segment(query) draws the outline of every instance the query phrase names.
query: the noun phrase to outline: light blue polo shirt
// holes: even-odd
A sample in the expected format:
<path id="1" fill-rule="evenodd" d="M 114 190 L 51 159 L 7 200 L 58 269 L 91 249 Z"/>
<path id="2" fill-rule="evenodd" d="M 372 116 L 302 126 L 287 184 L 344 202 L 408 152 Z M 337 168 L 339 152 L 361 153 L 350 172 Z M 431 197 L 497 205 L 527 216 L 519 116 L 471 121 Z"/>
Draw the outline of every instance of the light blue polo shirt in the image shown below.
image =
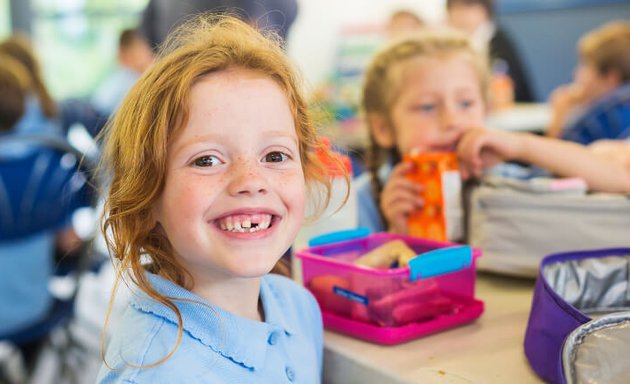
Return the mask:
<path id="1" fill-rule="evenodd" d="M 203 299 L 167 280 L 152 274 L 148 274 L 151 283 L 155 289 L 163 295 L 201 302 L 207 305 L 191 302 L 175 301 L 183 317 L 183 334 L 175 352 L 162 363 L 150 368 L 134 368 L 128 364 L 145 365 L 157 362 L 165 357 L 176 345 L 178 327 L 175 313 L 164 305 L 150 298 L 143 292 L 136 288 L 131 296 L 129 305 L 122 317 L 117 323 L 115 332 L 107 348 L 106 362 L 119 370 L 111 370 L 103 364 L 98 376 L 99 383 L 321 383 L 323 342 L 323 327 L 320 309 L 313 296 L 305 289 L 286 277 L 270 274 L 261 278 L 260 295 L 265 315 L 265 323 L 237 316 L 208 303 Z"/>

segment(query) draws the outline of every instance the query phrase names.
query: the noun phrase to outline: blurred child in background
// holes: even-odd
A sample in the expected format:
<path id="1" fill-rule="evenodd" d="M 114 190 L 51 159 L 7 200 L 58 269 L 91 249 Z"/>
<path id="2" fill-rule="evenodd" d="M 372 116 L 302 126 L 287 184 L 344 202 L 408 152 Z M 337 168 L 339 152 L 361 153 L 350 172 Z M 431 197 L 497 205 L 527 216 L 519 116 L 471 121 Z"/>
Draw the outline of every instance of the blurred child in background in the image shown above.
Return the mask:
<path id="1" fill-rule="evenodd" d="M 154 58 L 153 52 L 149 44 L 139 32 L 137 29 L 125 29 L 120 33 L 118 46 L 117 61 L 117 69 L 102 82 L 95 92 L 91 101 L 93 106 L 97 112 L 105 116 L 111 115 L 130 89 L 140 76 L 151 64 Z"/>
<path id="2" fill-rule="evenodd" d="M 570 84 L 559 87 L 552 94 L 550 101 L 552 108 L 552 117 L 546 136 L 557 137 L 584 144 L 588 144 L 598 139 L 624 139 L 630 136 L 630 21 L 612 21 L 586 34 L 578 43 L 579 62 L 574 74 L 574 81 Z"/>
<path id="3" fill-rule="evenodd" d="M 525 65 L 524 65 L 517 48 L 508 34 L 497 22 L 495 15 L 495 0 L 446 0 L 448 22 L 451 26 L 463 31 L 470 37 L 477 48 L 489 55 L 490 65 L 492 74 L 489 97 L 489 109 L 499 109 L 508 107 L 515 102 L 530 102 L 534 99 Z"/>
<path id="4" fill-rule="evenodd" d="M 105 203 L 103 227 L 111 254 L 119 261 L 120 273 L 134 292 L 110 342 L 98 380 L 102 383 L 137 382 L 321 382 L 322 364 L 322 318 L 317 302 L 305 289 L 285 277 L 267 274 L 293 242 L 303 220 L 307 188 L 322 186 L 330 193 L 331 181 L 314 154 L 317 148 L 329 155 L 316 136 L 297 77 L 279 44 L 267 39 L 245 23 L 233 18 L 201 17 L 175 31 L 160 56 L 130 92 L 106 130 L 103 165 L 112 182 Z"/>
<path id="5" fill-rule="evenodd" d="M 415 13 L 409 10 L 404 9 L 400 9 L 393 12 L 388 19 L 386 26 L 386 33 L 389 38 L 396 38 L 406 34 L 412 33 L 421 30 L 425 27 L 424 21 Z"/>
<path id="6" fill-rule="evenodd" d="M 414 169 L 412 164 L 401 161 L 403 155 L 413 152 L 453 152 L 461 136 L 467 129 L 483 126 L 486 112 L 485 99 L 487 84 L 487 63 L 464 35 L 453 32 L 434 33 L 427 31 L 393 43 L 375 56 L 368 68 L 364 81 L 362 106 L 370 133 L 370 145 L 368 159 L 369 172 L 362 175 L 356 180 L 356 188 L 360 226 L 367 227 L 374 231 L 390 231 L 398 233 L 407 233 L 407 216 L 424 206 L 421 196 L 422 186 L 407 179 L 406 174 Z"/>
<path id="7" fill-rule="evenodd" d="M 30 326 L 44 317 L 52 304 L 52 299 L 48 292 L 48 278 L 52 273 L 52 255 L 42 252 L 38 244 L 52 245 L 54 235 L 49 232 L 30 237 L 27 241 L 6 240 L 3 235 L 0 253 L 0 335 L 5 335 Z M 24 157 L 24 151 L 16 150 L 4 142 L 4 138 L 15 134 L 15 128 L 25 112 L 27 101 L 30 95 L 31 81 L 28 71 L 20 62 L 5 54 L 0 54 L 0 158 L 3 162 Z M 0 177 L 2 189 L 2 210 L 0 214 L 3 223 L 13 223 L 15 219 L 12 214 L 13 210 L 6 206 L 11 203 L 4 183 L 12 181 Z M 26 360 L 30 363 L 32 359 L 28 355 Z M 28 347 L 27 355 L 32 351 Z"/>
<path id="8" fill-rule="evenodd" d="M 28 37 L 18 34 L 11 36 L 0 43 L 0 54 L 4 54 L 12 57 L 22 64 L 23 67 L 27 69 L 29 76 L 29 90 L 24 114 L 15 129 L 16 133 L 33 134 L 43 134 L 62 135 L 62 131 L 58 121 L 58 108 L 56 103 L 50 94 L 44 82 L 39 61 Z"/>
<path id="9" fill-rule="evenodd" d="M 29 86 L 24 113 L 12 130 L 12 134 L 43 135 L 49 135 L 63 137 L 64 133 L 60 124 L 58 107 L 47 88 L 42 75 L 39 60 L 28 37 L 16 33 L 0 43 L 0 54 L 4 54 L 15 59 L 26 69 L 29 76 Z M 57 258 L 61 259 L 77 253 L 82 242 L 72 227 L 67 228 L 59 231 L 56 240 Z M 73 262 L 72 258 L 68 258 L 68 262 Z"/>
<path id="10" fill-rule="evenodd" d="M 55 300 L 49 287 L 53 273 L 61 269 L 59 260 L 55 260 L 55 242 L 65 244 L 61 239 L 77 238 L 72 228 L 68 226 L 69 217 L 79 203 L 77 193 L 84 184 L 75 172 L 72 156 L 66 156 L 68 152 L 58 152 L 45 145 L 40 146 L 35 142 L 36 138 L 60 144 L 64 142 L 36 126 L 28 126 L 28 131 L 18 131 L 28 117 L 29 107 L 37 104 L 37 100 L 33 103 L 33 80 L 28 68 L 14 57 L 0 52 L 0 208 L 0 296 L 0 340 L 9 342 L 7 347 L 15 346 L 20 350 L 25 366 L 22 375 L 28 375 L 35 365 L 41 348 L 47 338 L 50 325 L 64 319 L 64 308 L 71 312 L 71 305 L 63 306 L 62 300 Z M 0 382 L 6 372 L 0 368 Z"/>
<path id="11" fill-rule="evenodd" d="M 519 161 L 541 168 L 555 176 L 583 178 L 590 190 L 596 191 L 629 193 L 630 187 L 630 22 L 610 22 L 586 35 L 579 43 L 580 61 L 573 84 L 557 89 L 552 100 L 555 114 L 554 125 L 565 117 L 569 107 L 575 108 L 579 105 L 587 109 L 568 129 L 563 136 L 566 141 L 550 137 L 542 137 L 527 133 L 518 133 L 479 128 L 466 132 L 458 147 L 464 177 L 480 177 L 484 170 L 503 161 Z M 553 125 L 548 136 L 555 136 L 560 129 Z"/>

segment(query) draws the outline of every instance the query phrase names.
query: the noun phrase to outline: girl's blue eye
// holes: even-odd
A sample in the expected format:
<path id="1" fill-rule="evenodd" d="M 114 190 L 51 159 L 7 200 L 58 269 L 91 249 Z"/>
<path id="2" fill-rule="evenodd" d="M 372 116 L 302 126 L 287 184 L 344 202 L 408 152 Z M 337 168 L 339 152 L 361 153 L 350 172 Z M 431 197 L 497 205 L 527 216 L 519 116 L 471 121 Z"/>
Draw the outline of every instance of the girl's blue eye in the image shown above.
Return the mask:
<path id="1" fill-rule="evenodd" d="M 460 106 L 465 109 L 472 107 L 474 105 L 474 101 L 470 100 L 464 100 L 459 102 Z"/>
<path id="2" fill-rule="evenodd" d="M 276 163 L 285 161 L 289 159 L 288 155 L 282 152 L 275 151 L 267 154 L 264 159 L 265 162 L 272 162 Z"/>
<path id="3" fill-rule="evenodd" d="M 416 106 L 416 109 L 422 111 L 420 112 L 428 113 L 432 112 L 436 110 L 436 105 L 434 104 L 423 104 Z"/>
<path id="4" fill-rule="evenodd" d="M 198 158 L 194 160 L 194 165 L 200 167 L 211 167 L 219 165 L 221 162 L 216 156 L 210 155 L 206 155 L 208 156 L 203 156 Z"/>

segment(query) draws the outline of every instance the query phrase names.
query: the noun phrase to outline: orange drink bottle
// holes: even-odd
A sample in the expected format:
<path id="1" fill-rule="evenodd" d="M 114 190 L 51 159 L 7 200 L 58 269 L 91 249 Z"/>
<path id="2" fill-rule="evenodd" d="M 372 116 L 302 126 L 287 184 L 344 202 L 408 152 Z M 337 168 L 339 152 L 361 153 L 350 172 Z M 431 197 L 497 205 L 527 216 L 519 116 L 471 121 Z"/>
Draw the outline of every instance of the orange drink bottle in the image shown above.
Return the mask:
<path id="1" fill-rule="evenodd" d="M 402 160 L 413 162 L 414 170 L 407 175 L 408 178 L 424 186 L 422 194 L 424 202 L 423 207 L 408 218 L 408 226 L 409 234 L 413 236 L 440 241 L 455 240 L 460 236 L 462 231 L 461 224 L 462 213 L 461 204 L 461 183 L 456 154 L 443 152 L 439 153 L 426 153 L 406 155 Z"/>

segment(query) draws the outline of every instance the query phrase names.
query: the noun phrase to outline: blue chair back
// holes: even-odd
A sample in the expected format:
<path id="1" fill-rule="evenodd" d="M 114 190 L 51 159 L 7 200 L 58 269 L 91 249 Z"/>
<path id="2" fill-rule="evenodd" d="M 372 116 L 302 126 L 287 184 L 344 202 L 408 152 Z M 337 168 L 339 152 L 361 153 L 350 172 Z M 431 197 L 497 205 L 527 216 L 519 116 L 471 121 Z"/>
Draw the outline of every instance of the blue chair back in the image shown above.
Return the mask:
<path id="1" fill-rule="evenodd" d="M 33 235 L 43 231 L 59 228 L 68 222 L 70 216 L 75 209 L 91 204 L 91 189 L 88 182 L 91 162 L 86 163 L 81 153 L 64 140 L 47 136 L 17 136 L 15 137 L 0 137 L 0 222 L 0 241 L 13 240 Z"/>
<path id="2" fill-rule="evenodd" d="M 18 344 L 43 337 L 64 317 L 71 315 L 71 301 L 55 300 L 48 291 L 48 281 L 53 276 L 54 262 L 54 235 L 57 230 L 69 225 L 72 213 L 79 207 L 92 205 L 92 189 L 89 176 L 93 168 L 93 162 L 61 138 L 37 135 L 2 135 L 0 139 L 0 340 L 9 340 Z M 60 308 L 64 309 L 65 315 L 60 317 Z"/>

